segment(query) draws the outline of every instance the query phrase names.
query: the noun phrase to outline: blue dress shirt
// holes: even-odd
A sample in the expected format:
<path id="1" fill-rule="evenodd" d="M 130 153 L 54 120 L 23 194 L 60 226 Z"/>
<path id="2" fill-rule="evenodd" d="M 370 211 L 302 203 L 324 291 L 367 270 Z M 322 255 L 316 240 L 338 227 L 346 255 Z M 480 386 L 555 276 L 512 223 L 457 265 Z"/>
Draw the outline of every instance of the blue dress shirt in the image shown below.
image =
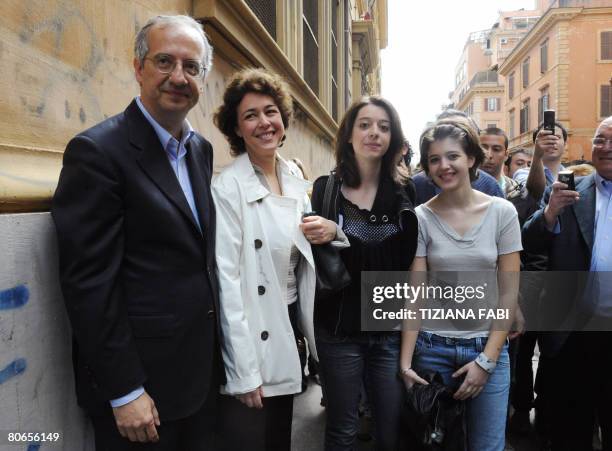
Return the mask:
<path id="1" fill-rule="evenodd" d="M 599 290 L 598 301 L 596 308 L 597 313 L 603 316 L 612 317 L 612 181 L 604 179 L 598 174 L 596 174 L 596 210 L 594 224 L 594 236 L 593 249 L 591 261 L 590 271 L 598 273 L 597 281 Z"/>
<path id="2" fill-rule="evenodd" d="M 187 120 L 185 120 L 182 134 L 180 142 L 175 138 L 157 122 L 155 120 L 146 109 L 142 103 L 139 97 L 136 97 L 136 102 L 145 117 L 154 129 L 167 155 L 168 159 L 180 185 L 191 210 L 195 220 L 201 231 L 201 226 L 196 206 L 187 166 L 186 158 L 187 152 L 186 145 L 195 134 L 193 129 Z"/>

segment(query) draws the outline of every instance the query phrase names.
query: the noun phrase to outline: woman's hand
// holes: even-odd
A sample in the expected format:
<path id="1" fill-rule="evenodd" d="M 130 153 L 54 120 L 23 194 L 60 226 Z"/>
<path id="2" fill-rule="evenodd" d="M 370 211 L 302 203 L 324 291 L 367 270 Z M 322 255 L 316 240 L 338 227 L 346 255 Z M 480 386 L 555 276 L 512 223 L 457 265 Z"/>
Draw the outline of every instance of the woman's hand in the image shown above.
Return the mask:
<path id="1" fill-rule="evenodd" d="M 407 389 L 411 389 L 415 384 L 430 385 L 427 381 L 419 376 L 412 368 L 407 370 L 402 370 L 400 374 L 405 384 Z"/>
<path id="2" fill-rule="evenodd" d="M 256 389 L 250 392 L 243 394 L 236 395 L 236 398 L 241 402 L 251 408 L 263 409 L 263 401 L 262 403 L 263 396 L 263 392 L 261 386 Z"/>
<path id="3" fill-rule="evenodd" d="M 324 218 L 320 216 L 307 216 L 302 219 L 303 222 L 300 227 L 307 240 L 312 244 L 324 244 L 332 241 L 336 236 L 336 228 L 337 226 L 335 222 Z"/>
<path id="4" fill-rule="evenodd" d="M 454 399 L 463 400 L 477 397 L 483 389 L 488 380 L 489 374 L 474 361 L 471 361 L 451 375 L 455 378 L 465 374 L 465 379 L 454 395 Z"/>
<path id="5" fill-rule="evenodd" d="M 513 340 L 521 335 L 525 332 L 526 322 L 520 306 L 517 306 L 515 314 L 515 319 L 513 325 L 513 329 L 509 332 L 508 337 L 509 340 Z"/>

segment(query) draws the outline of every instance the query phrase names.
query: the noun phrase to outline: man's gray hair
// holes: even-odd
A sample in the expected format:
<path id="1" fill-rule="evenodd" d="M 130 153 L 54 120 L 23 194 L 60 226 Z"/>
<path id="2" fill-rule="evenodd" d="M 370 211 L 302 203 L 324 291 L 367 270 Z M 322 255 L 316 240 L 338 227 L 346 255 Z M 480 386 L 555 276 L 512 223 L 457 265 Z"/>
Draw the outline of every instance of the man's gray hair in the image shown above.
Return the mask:
<path id="1" fill-rule="evenodd" d="M 137 34 L 135 39 L 134 50 L 135 56 L 142 66 L 149 50 L 148 45 L 148 32 L 153 26 L 160 25 L 175 25 L 189 27 L 197 31 L 198 35 L 202 38 L 204 52 L 201 63 L 202 63 L 204 70 L 201 78 L 205 78 L 212 68 L 212 58 L 213 50 L 203 29 L 201 24 L 191 17 L 186 15 L 159 15 L 150 19 L 140 30 Z"/>

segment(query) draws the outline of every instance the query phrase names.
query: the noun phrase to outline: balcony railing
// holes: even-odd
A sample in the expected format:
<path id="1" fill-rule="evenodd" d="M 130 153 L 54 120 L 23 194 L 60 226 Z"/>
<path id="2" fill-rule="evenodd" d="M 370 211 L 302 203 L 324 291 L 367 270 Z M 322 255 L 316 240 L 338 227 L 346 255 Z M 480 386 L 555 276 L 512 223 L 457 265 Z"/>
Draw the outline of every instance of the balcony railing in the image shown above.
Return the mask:
<path id="1" fill-rule="evenodd" d="M 495 71 L 480 71 L 475 74 L 471 80 L 469 86 L 471 88 L 479 84 L 498 84 L 498 73 Z"/>

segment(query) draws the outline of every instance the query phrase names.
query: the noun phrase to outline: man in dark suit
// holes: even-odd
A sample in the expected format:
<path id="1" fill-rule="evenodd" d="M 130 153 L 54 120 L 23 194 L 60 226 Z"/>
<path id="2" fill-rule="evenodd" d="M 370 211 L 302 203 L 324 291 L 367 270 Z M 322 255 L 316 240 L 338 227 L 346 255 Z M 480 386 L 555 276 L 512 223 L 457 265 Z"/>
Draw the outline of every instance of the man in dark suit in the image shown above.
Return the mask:
<path id="1" fill-rule="evenodd" d="M 612 221 L 612 116 L 600 124 L 593 139 L 593 164 L 597 172 L 576 180 L 576 190 L 572 191 L 563 183 L 555 182 L 545 195 L 546 206 L 535 213 L 526 223 L 523 230 L 523 243 L 526 250 L 548 254 L 548 271 L 568 271 L 561 276 L 548 279 L 543 286 L 541 319 L 559 330 L 543 335 L 540 345 L 542 354 L 547 360 L 547 371 L 552 377 L 548 377 L 547 399 L 550 404 L 554 433 L 552 437 L 553 450 L 591 450 L 594 420 L 596 415 L 602 430 L 604 450 L 612 450 L 612 335 L 610 326 L 612 322 Z"/>
<path id="2" fill-rule="evenodd" d="M 78 402 L 92 416 L 97 450 L 211 450 L 214 409 L 221 375 L 218 345 L 218 285 L 215 273 L 215 213 L 210 191 L 213 151 L 210 143 L 192 129 L 185 117 L 197 102 L 212 61 L 212 50 L 200 25 L 188 16 L 159 16 L 149 21 L 136 36 L 134 67 L 141 94 L 122 112 L 79 134 L 69 142 L 64 155 L 64 163 L 52 207 L 59 243 L 61 285 L 73 332 L 73 356 Z"/>

